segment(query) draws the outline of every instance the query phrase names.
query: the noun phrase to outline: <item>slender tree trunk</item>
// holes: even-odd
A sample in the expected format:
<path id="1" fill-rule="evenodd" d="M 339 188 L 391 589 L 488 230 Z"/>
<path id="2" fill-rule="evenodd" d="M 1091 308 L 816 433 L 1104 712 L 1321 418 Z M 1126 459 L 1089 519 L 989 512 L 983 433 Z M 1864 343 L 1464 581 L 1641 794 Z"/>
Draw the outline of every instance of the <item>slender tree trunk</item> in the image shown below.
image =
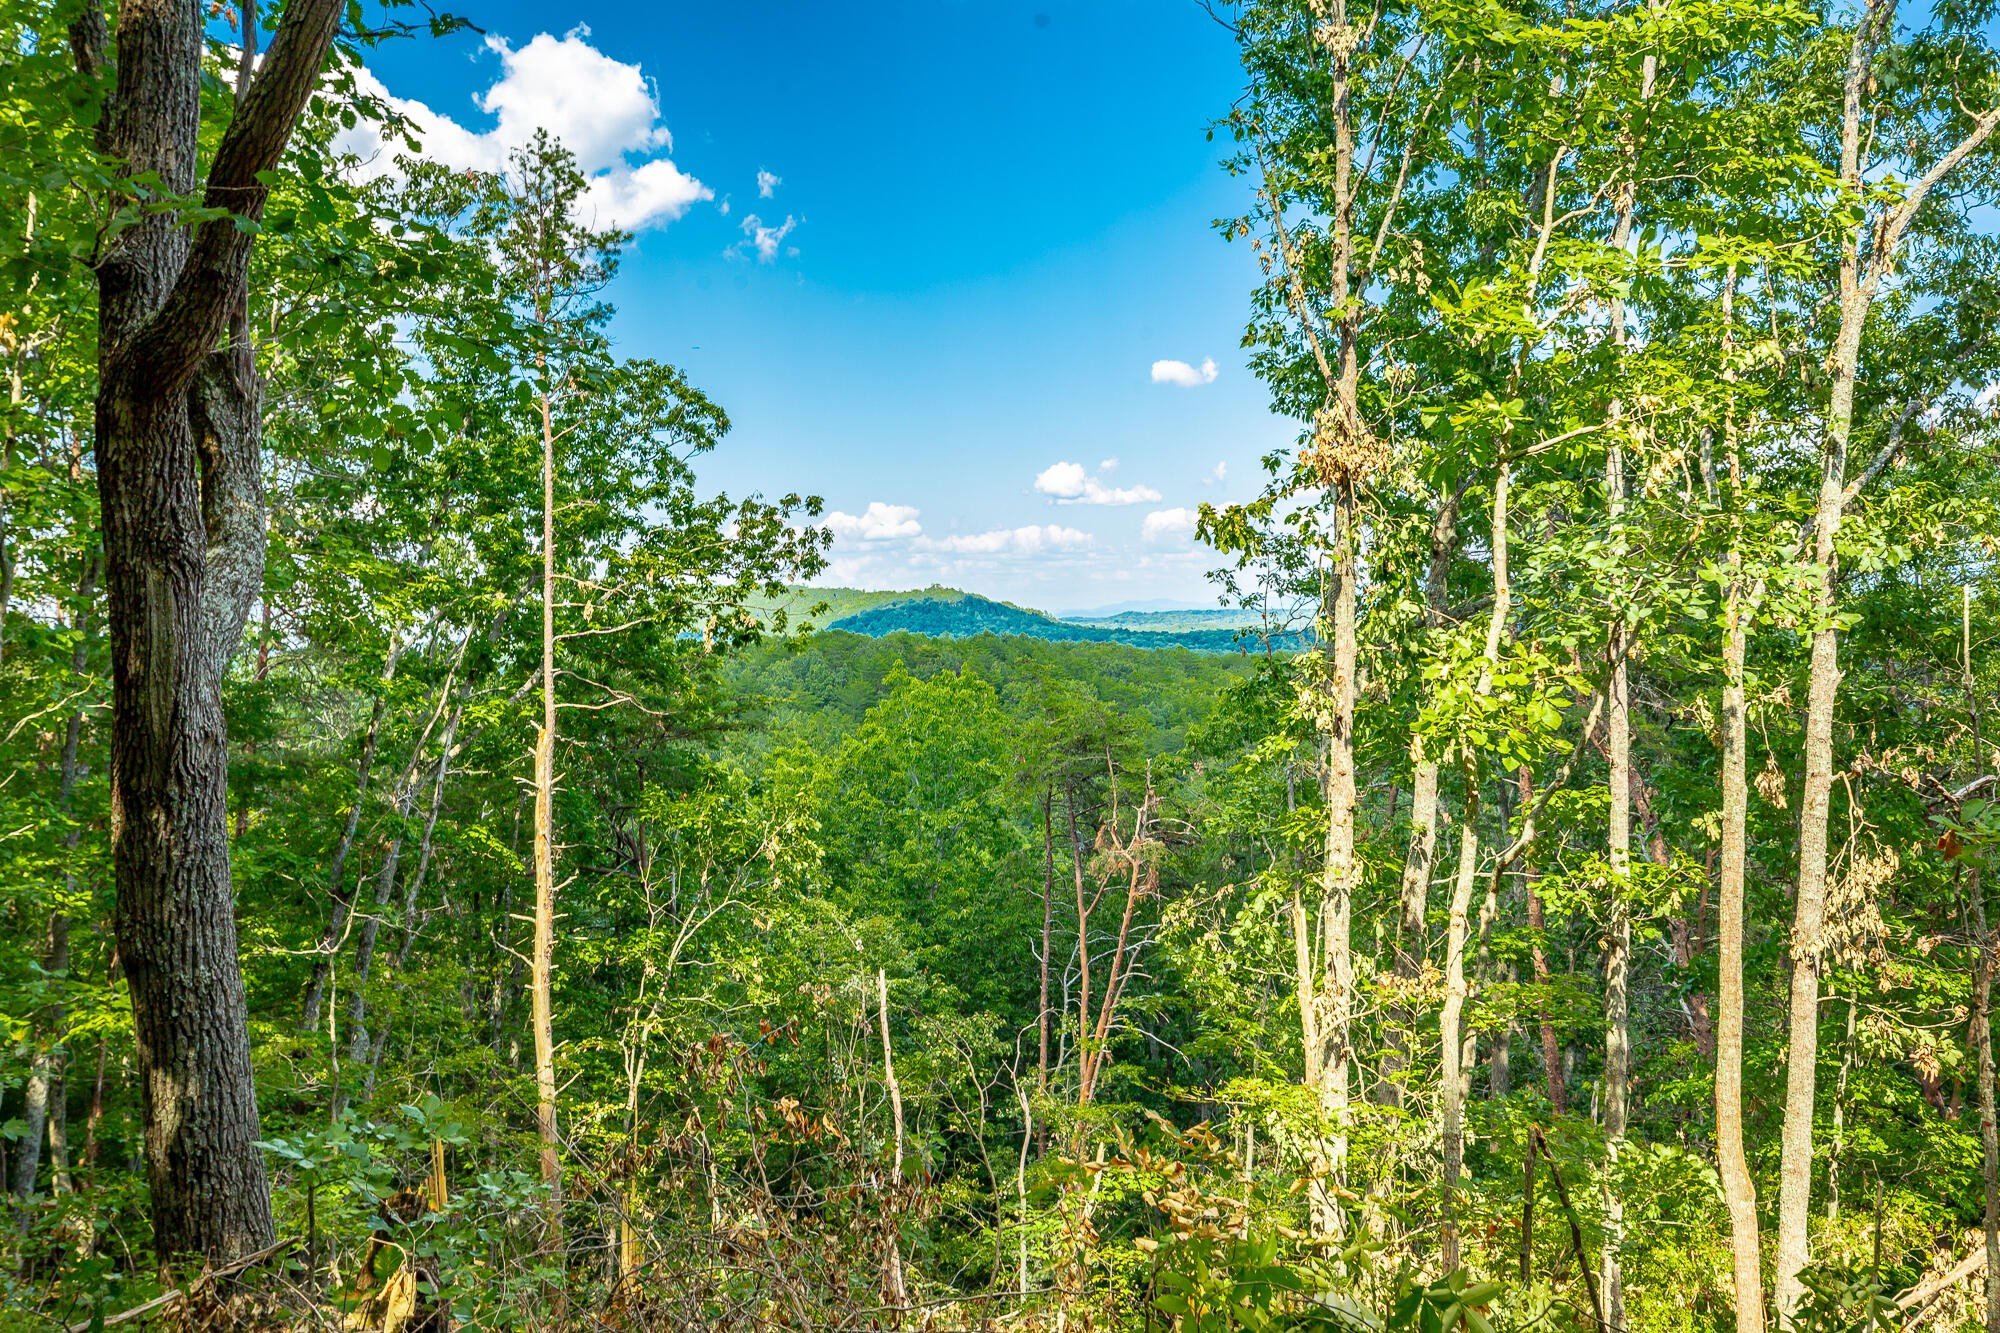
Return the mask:
<path id="1" fill-rule="evenodd" d="M 1093 904 L 1087 897 L 1084 870 L 1083 847 L 1077 817 L 1075 793 L 1071 790 L 1066 792 L 1066 812 L 1070 838 L 1077 924 L 1078 986 L 1078 1046 L 1079 1102 L 1087 1100 L 1090 1083 L 1090 1034 L 1092 1029 L 1091 992 L 1091 964 L 1089 950 L 1089 921 Z"/>
<path id="2" fill-rule="evenodd" d="M 1477 754 L 1462 750 L 1460 760 L 1465 790 L 1459 861 L 1451 901 L 1447 940 L 1445 995 L 1440 1015 L 1441 1067 L 1439 1093 L 1442 1127 L 1442 1261 L 1446 1272 L 1458 1268 L 1460 1260 L 1456 1195 L 1464 1162 L 1463 1113 L 1465 1095 L 1461 1023 L 1467 992 L 1464 959 L 1479 853 L 1480 774 Z M 1482 670 L 1475 687 L 1475 696 L 1490 695 L 1511 608 L 1508 529 L 1511 476 L 1509 464 L 1503 460 L 1495 473 L 1490 536 L 1494 599 L 1484 644 Z"/>
<path id="3" fill-rule="evenodd" d="M 392 633 L 382 675 L 382 687 L 375 695 L 357 766 L 355 798 L 332 855 L 329 872 L 329 919 L 321 937 L 313 971 L 302 1007 L 301 1032 L 316 1032 L 327 987 L 331 979 L 334 962 L 358 890 L 346 889 L 344 870 L 356 838 L 366 802 L 373 762 L 376 754 L 389 685 L 393 680 L 402 649 L 397 637 Z"/>
<path id="4" fill-rule="evenodd" d="M 1545 908 L 1536 887 L 1537 878 L 1529 858 L 1533 853 L 1529 850 L 1523 854 L 1520 871 L 1531 937 L 1531 964 L 1536 984 L 1545 994 L 1550 982 L 1550 971 L 1547 960 Z M 1557 1032 L 1545 999 L 1537 1012 L 1538 1026 L 1546 1092 L 1553 1114 L 1559 1117 L 1568 1113 L 1562 1051 Z M 1524 812 L 1521 835 L 1532 847 L 1534 796 L 1532 773 L 1526 764 L 1518 770 L 1519 805 Z"/>
<path id="5" fill-rule="evenodd" d="M 543 442 L 542 589 L 542 691 L 543 717 L 535 748 L 534 872 L 536 889 L 531 984 L 531 998 L 541 1175 L 549 1193 L 547 1233 L 553 1243 L 561 1235 L 561 1168 L 556 1099 L 551 985 L 555 908 L 553 805 L 555 782 L 553 766 L 557 727 L 554 609 L 556 587 L 554 541 L 554 435 L 547 393 L 540 401 Z"/>
<path id="6" fill-rule="evenodd" d="M 1406 987 L 1418 982 L 1428 955 L 1427 930 L 1428 894 L 1436 856 L 1439 760 L 1423 736 L 1411 736 L 1412 785 L 1411 827 L 1399 888 L 1394 970 L 1397 980 Z M 1456 548 L 1459 492 L 1453 490 L 1444 499 L 1432 527 L 1426 583 L 1425 627 L 1437 629 L 1445 623 L 1449 565 Z M 1415 1018 L 1408 1004 L 1400 1001 L 1390 1006 L 1390 1049 L 1383 1058 L 1383 1077 L 1389 1103 L 1400 1106 L 1404 1095 L 1403 1076 L 1408 1050 L 1415 1045 Z"/>
<path id="7" fill-rule="evenodd" d="M 1630 1076 L 1629 975 L 1631 944 L 1629 687 L 1625 647 L 1625 628 L 1617 623 L 1608 639 L 1612 659 L 1607 690 L 1607 716 L 1609 828 L 1607 847 L 1609 901 L 1605 934 L 1605 1047 L 1603 1089 L 1603 1124 L 1607 1158 L 1603 1194 L 1606 1235 L 1602 1249 L 1600 1285 L 1606 1317 L 1614 1330 L 1624 1327 L 1623 1283 L 1619 1257 L 1623 1236 L 1623 1199 L 1616 1183 L 1616 1170 L 1626 1130 Z M 1614 442 L 1607 459 L 1606 486 L 1614 524 L 1621 522 L 1624 502 L 1623 450 Z"/>
<path id="8" fill-rule="evenodd" d="M 1626 1132 L 1630 1079 L 1629 981 L 1631 946 L 1631 785 L 1627 607 L 1614 592 L 1608 648 L 1611 658 L 1606 704 L 1609 812 L 1607 846 L 1609 900 L 1605 940 L 1605 1044 L 1603 1126 L 1606 1148 L 1603 1196 L 1605 1235 L 1601 1257 L 1602 1314 L 1614 1330 L 1625 1328 L 1624 1293 L 1620 1260 L 1624 1229 L 1623 1197 L 1615 1179 Z M 1623 533 L 1626 499 L 1624 402 L 1614 399 L 1610 406 L 1611 428 L 1605 471 L 1605 495 L 1614 551 L 1621 567 L 1627 548 Z M 1613 245 L 1622 253 L 1628 248 L 1637 198 L 1637 134 L 1626 131 L 1628 174 L 1620 193 Z M 1622 295 L 1615 288 L 1607 305 L 1612 339 L 1622 359 L 1627 344 L 1626 309 Z M 1642 62 L 1641 104 L 1652 99 L 1657 57 L 1648 51 Z"/>
<path id="9" fill-rule="evenodd" d="M 1331 695 L 1324 797 L 1328 815 L 1322 882 L 1326 953 L 1325 1022 L 1318 1034 L 1322 1047 L 1319 1071 L 1321 1107 L 1334 1127 L 1327 1166 L 1332 1186 L 1345 1186 L 1348 1144 L 1349 1089 L 1354 995 L 1352 944 L 1353 895 L 1358 876 L 1355 858 L 1356 777 L 1353 735 L 1357 672 L 1356 599 L 1358 574 L 1359 510 L 1351 475 L 1336 487 L 1336 548 L 1332 594 L 1333 659 L 1327 689 Z M 1338 1208 L 1330 1220 L 1339 1227 Z"/>
<path id="10" fill-rule="evenodd" d="M 262 582 L 265 536 L 259 439 L 261 392 L 247 318 L 248 264 L 254 231 L 226 215 L 191 226 L 174 210 L 142 216 L 98 263 L 99 380 L 94 426 L 113 674 L 111 797 L 117 944 L 133 1001 L 155 1254 L 164 1266 L 193 1253 L 219 1262 L 271 1244 L 273 1234 L 234 917 L 228 841 L 227 748 L 219 688 Z M 102 11 L 90 6 L 72 28 L 72 47 L 86 76 L 113 66 L 117 86 L 99 130 L 99 146 L 131 174 L 156 173 L 165 190 L 185 198 L 198 190 L 204 21 L 200 7 L 171 0 L 122 0 L 114 60 Z M 204 203 L 255 222 L 263 213 L 266 174 L 276 167 L 326 59 L 341 6 L 337 0 L 301 0 L 287 7 L 275 39 L 209 160 Z"/>
<path id="11" fill-rule="evenodd" d="M 1053 919 L 1053 880 L 1054 870 L 1052 820 L 1053 786 L 1048 784 L 1045 788 L 1043 803 L 1045 868 L 1039 982 L 1037 1093 L 1046 1093 L 1049 1067 L 1051 1024 L 1050 995 L 1050 978 Z"/>
<path id="12" fill-rule="evenodd" d="M 1460 1255 L 1456 1198 L 1463 1166 L 1464 1145 L 1463 1122 L 1464 1098 L 1462 1032 L 1461 1021 L 1468 994 L 1464 962 L 1479 851 L 1478 823 L 1480 811 L 1479 774 L 1476 759 L 1467 753 L 1460 758 L 1465 790 L 1460 832 L 1460 855 L 1453 889 L 1447 933 L 1444 1001 L 1440 1012 L 1441 1068 L 1438 1095 L 1441 1113 L 1443 1158 L 1441 1188 L 1443 1211 L 1441 1263 L 1447 1273 L 1459 1267 Z"/>
<path id="13" fill-rule="evenodd" d="M 889 1211 L 889 1230 L 884 1284 L 886 1301 L 892 1311 L 901 1312 L 909 1304 L 900 1246 L 900 1232 L 896 1217 L 901 1205 L 903 1178 L 902 1166 L 905 1150 L 905 1121 L 900 1085 L 895 1072 L 889 1021 L 885 970 L 878 969 L 877 982 L 879 1031 L 883 1049 L 884 1077 L 889 1095 L 893 1122 L 893 1155 L 890 1166 L 890 1178 L 894 1196 Z"/>
<path id="14" fill-rule="evenodd" d="M 1744 951 L 1748 804 L 1746 686 L 1747 619 L 1750 613 L 1742 556 L 1741 463 L 1737 440 L 1734 398 L 1726 405 L 1725 442 L 1729 474 L 1730 544 L 1723 621 L 1723 681 L 1720 713 L 1721 769 L 1721 830 L 1718 878 L 1716 1045 L 1715 1099 L 1718 1171 L 1730 1217 L 1732 1265 L 1737 1333 L 1762 1333 L 1764 1326 L 1761 1244 L 1755 1186 L 1745 1155 L 1742 1114 L 1742 1068 L 1744 1037 Z M 1733 351 L 1733 310 L 1736 270 L 1730 267 L 1723 292 L 1725 358 Z M 1733 384 L 1735 371 L 1725 366 L 1724 378 Z"/>
<path id="15" fill-rule="evenodd" d="M 406 879 L 399 910 L 401 936 L 395 960 L 395 972 L 406 979 L 418 929 L 417 905 L 433 859 L 435 830 L 441 811 L 442 799 L 451 761 L 462 747 L 455 740 L 457 728 L 464 712 L 463 698 L 443 734 L 439 759 L 434 773 L 429 805 L 420 839 L 417 863 L 414 873 Z M 362 1091 L 363 1105 L 371 1104 L 389 1033 L 389 1025 L 386 1020 L 378 1024 L 372 1046 L 367 1056 Z M 396 988 L 399 995 L 407 988 L 405 981 Z"/>
<path id="16" fill-rule="evenodd" d="M 1995 951 L 1985 907 L 1981 866 L 1974 862 L 1968 869 L 1968 888 L 1977 948 L 1973 1023 L 1978 1065 L 1980 1127 L 1982 1147 L 1983 1222 L 1986 1258 L 1985 1273 L 1985 1323 L 1988 1333 L 2000 1333 L 2000 1123 L 1996 1123 L 1995 1078 L 1992 1026 L 1992 985 Z M 1968 702 L 1975 765 L 1982 763 L 1984 754 L 1981 718 L 1971 647 L 1971 586 L 1962 589 L 1962 679 Z"/>
<path id="17" fill-rule="evenodd" d="M 37 1019 L 38 1032 L 25 1091 L 24 1132 L 18 1145 L 13 1187 L 23 1201 L 32 1197 L 37 1184 L 40 1148 L 53 1089 L 59 1089 L 67 1056 L 61 1038 L 66 1025 L 66 1007 L 61 987 L 66 987 L 69 962 L 69 907 L 76 897 L 76 855 L 83 827 L 72 816 L 85 709 L 71 709 L 66 720 L 59 772 L 58 809 L 68 826 L 63 839 L 65 872 L 62 896 L 49 915 L 43 973 L 59 989 Z M 97 559 L 87 556 L 77 587 L 77 601 L 72 621 L 76 634 L 70 665 L 70 688 L 80 690 L 86 679 L 91 638 L 90 606 L 96 590 Z"/>
<path id="18" fill-rule="evenodd" d="M 393 810 L 396 827 L 389 840 L 375 878 L 375 886 L 368 912 L 363 916 L 355 943 L 354 978 L 347 1013 L 349 1063 L 357 1065 L 366 1057 L 370 1040 L 367 1026 L 368 986 L 383 916 L 390 902 L 400 868 L 405 835 L 403 827 L 410 817 L 416 795 L 415 772 L 411 770 L 398 785 Z M 413 755 L 411 769 L 415 769 L 418 756 Z M 337 1106 L 346 1102 L 336 1093 Z"/>
<path id="19" fill-rule="evenodd" d="M 60 1041 L 65 1009 L 59 994 L 41 1012 L 37 1039 L 24 1089 L 23 1130 L 17 1146 L 16 1163 L 12 1187 L 24 1205 L 31 1199 L 37 1186 L 43 1140 L 50 1122 L 48 1114 L 52 1090 L 60 1084 L 63 1053 Z M 52 979 L 66 976 L 69 950 L 67 915 L 59 908 L 50 914 L 43 963 L 46 975 Z"/>
<path id="20" fill-rule="evenodd" d="M 1781 1147 L 1777 1243 L 1774 1258 L 1774 1297 L 1779 1326 L 1789 1330 L 1805 1290 L 1800 1276 L 1810 1259 L 1808 1224 L 1812 1175 L 1820 971 L 1818 947 L 1825 911 L 1828 828 L 1833 766 L 1833 723 L 1840 675 L 1836 626 L 1836 541 L 1845 506 L 1846 458 L 1852 423 L 1859 353 L 1870 297 L 1857 240 L 1846 239 L 1841 255 L 1839 325 L 1830 361 L 1833 377 L 1821 457 L 1821 479 L 1813 526 L 1817 581 L 1813 589 L 1811 657 L 1804 741 L 1804 772 L 1798 872 L 1792 930 L 1786 1092 Z M 1862 99 L 1869 79 L 1879 0 L 1871 0 L 1856 24 L 1845 81 L 1841 179 L 1860 198 Z"/>

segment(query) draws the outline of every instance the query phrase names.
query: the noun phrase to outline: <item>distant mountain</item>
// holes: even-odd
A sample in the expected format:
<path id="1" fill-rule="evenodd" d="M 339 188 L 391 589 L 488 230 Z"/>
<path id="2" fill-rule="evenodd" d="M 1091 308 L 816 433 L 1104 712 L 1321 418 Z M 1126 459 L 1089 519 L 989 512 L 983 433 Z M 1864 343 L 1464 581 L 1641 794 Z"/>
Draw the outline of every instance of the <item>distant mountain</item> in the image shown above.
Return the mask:
<path id="1" fill-rule="evenodd" d="M 1138 599 L 1088 608 L 1052 611 L 1051 615 L 1058 619 L 1081 622 L 1111 619 L 1125 613 L 1178 612 L 1197 609 L 1184 602 L 1167 599 Z"/>
<path id="2" fill-rule="evenodd" d="M 1261 646 L 1254 638 L 1239 638 L 1239 632 L 1261 623 L 1253 613 L 1228 609 L 1124 610 L 1093 618 L 1064 618 L 940 585 L 920 590 L 888 591 L 794 586 L 770 610 L 783 610 L 790 625 L 840 630 L 876 638 L 903 631 L 940 638 L 963 638 L 986 634 L 1022 636 L 1057 642 L 1108 642 L 1148 648 L 1180 647 L 1203 652 L 1257 651 Z"/>
<path id="3" fill-rule="evenodd" d="M 933 588 L 922 594 L 879 603 L 830 621 L 828 628 L 877 637 L 901 631 L 939 637 L 963 638 L 984 634 L 1027 636 L 1051 641 L 1112 642 L 1150 648 L 1184 648 L 1215 653 L 1238 650 L 1236 630 L 1227 627 L 1160 630 L 1118 625 L 1087 625 L 1058 620 L 1043 613 L 965 593 Z"/>
<path id="4" fill-rule="evenodd" d="M 1239 608 L 1206 608 L 1202 609 L 1132 610 L 1094 616 L 1075 614 L 1059 617 L 1066 623 L 1093 627 L 1179 633 L 1214 630 L 1233 630 L 1258 627 L 1263 621 L 1257 613 Z"/>

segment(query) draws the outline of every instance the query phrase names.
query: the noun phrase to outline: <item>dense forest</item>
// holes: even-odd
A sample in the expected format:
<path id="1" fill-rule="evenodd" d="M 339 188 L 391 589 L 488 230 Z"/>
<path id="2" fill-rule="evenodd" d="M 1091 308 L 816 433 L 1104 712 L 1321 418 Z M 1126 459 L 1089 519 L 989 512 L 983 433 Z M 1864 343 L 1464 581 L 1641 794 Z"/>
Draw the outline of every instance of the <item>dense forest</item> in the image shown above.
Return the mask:
<path id="1" fill-rule="evenodd" d="M 495 173 L 444 169 L 355 73 L 382 41 L 430 42 L 464 21 L 313 0 L 239 9 L 170 0 L 0 0 L 0 230 L 7 385 L 0 482 L 0 1326 L 774 1329 L 1578 1330 L 2000 1328 L 2000 1149 L 1993 1042 L 1994 927 L 1983 878 L 2000 846 L 1999 64 L 1991 5 L 1880 0 L 1241 0 L 1211 7 L 1241 50 L 1242 97 L 1215 110 L 1214 145 L 1241 198 L 1216 240 L 1255 252 L 1243 346 L 1299 442 L 1268 457 L 1261 495 L 1199 517 L 1229 624 L 1178 626 L 1224 651 L 1157 646 L 1142 625 L 1039 638 L 979 632 L 1037 614 L 949 597 L 814 607 L 832 534 L 782 476 L 746 498 L 701 483 L 730 406 L 610 336 L 623 236 L 588 224 L 576 161 L 544 135 Z M 394 170 L 363 173 L 336 145 L 363 118 L 400 143 Z"/>

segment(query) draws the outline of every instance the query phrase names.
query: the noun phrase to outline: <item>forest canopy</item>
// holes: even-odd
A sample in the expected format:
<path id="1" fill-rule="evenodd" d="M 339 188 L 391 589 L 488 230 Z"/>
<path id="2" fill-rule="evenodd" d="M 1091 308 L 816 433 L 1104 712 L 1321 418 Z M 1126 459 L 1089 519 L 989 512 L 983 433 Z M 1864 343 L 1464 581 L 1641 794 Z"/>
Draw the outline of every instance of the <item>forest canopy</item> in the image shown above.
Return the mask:
<path id="1" fill-rule="evenodd" d="M 1062 619 L 970 593 L 820 590 L 835 532 L 785 475 L 732 497 L 703 472 L 730 443 L 730 403 L 614 336 L 627 232 L 597 226 L 573 149 L 542 131 L 492 171 L 448 167 L 363 73 L 383 42 L 434 42 L 468 21 L 310 0 L 239 9 L 136 0 L 0 0 L 0 259 L 7 271 L 0 518 L 0 1328 L 89 1330 L 147 1317 L 204 1327 L 780 1329 L 946 1328 L 1648 1333 L 2000 1326 L 2000 1194 L 1989 885 L 2000 837 L 2000 140 L 2000 66 L 1990 5 L 1778 0 L 1233 0 L 1208 6 L 1240 56 L 1240 94 L 1209 130 L 1236 204 L 1213 242 L 1251 252 L 1242 345 L 1274 408 L 1297 429 L 1244 502 L 1202 505 L 1196 522 L 1219 606 L 1203 614 Z M 364 165 L 342 134 L 366 121 L 391 147 Z"/>

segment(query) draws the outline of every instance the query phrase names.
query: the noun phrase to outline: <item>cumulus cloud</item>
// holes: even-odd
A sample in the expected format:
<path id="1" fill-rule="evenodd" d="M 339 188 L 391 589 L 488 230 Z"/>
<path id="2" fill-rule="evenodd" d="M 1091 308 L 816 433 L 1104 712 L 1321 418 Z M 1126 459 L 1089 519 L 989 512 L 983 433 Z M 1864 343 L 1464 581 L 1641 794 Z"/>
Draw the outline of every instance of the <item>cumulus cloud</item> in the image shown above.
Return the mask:
<path id="1" fill-rule="evenodd" d="M 923 549 L 962 555 L 1032 555 L 1047 551 L 1075 550 L 1092 545 L 1094 540 L 1089 533 L 1061 525 L 1048 524 L 989 530 L 983 533 L 920 539 L 918 545 Z"/>
<path id="2" fill-rule="evenodd" d="M 1196 511 L 1184 506 L 1149 512 L 1141 524 L 1141 538 L 1148 543 L 1189 540 L 1193 537 L 1197 519 Z"/>
<path id="3" fill-rule="evenodd" d="M 1061 461 L 1043 470 L 1034 480 L 1034 491 L 1051 497 L 1060 504 L 1123 505 L 1159 501 L 1162 497 L 1156 489 L 1142 484 L 1126 488 L 1107 485 L 1101 475 L 1092 475 L 1080 463 Z M 1117 465 L 1114 459 L 1099 467 L 1100 474 Z"/>
<path id="4" fill-rule="evenodd" d="M 838 538 L 877 541 L 916 537 L 922 533 L 922 526 L 919 520 L 920 510 L 913 506 L 889 504 L 877 500 L 869 504 L 863 514 L 858 516 L 840 511 L 827 514 L 823 524 Z"/>
<path id="5" fill-rule="evenodd" d="M 765 169 L 760 169 L 756 176 L 759 198 L 772 198 L 776 187 L 782 183 L 782 178 Z"/>
<path id="6" fill-rule="evenodd" d="M 1214 382 L 1218 372 L 1213 358 L 1205 358 L 1198 368 L 1185 361 L 1170 359 L 1155 360 L 1151 367 L 1151 382 L 1171 384 L 1185 388 Z"/>
<path id="7" fill-rule="evenodd" d="M 396 97 L 366 68 L 356 70 L 357 90 L 374 97 L 413 124 L 425 157 L 463 170 L 498 171 L 507 168 L 509 154 L 530 142 L 537 130 L 545 130 L 572 153 L 589 184 L 581 208 L 596 225 L 636 230 L 661 226 L 684 215 L 695 202 L 714 198 L 712 190 L 671 162 L 672 140 L 652 85 L 638 65 L 618 61 L 590 44 L 588 27 L 578 26 L 559 38 L 543 32 L 518 48 L 497 35 L 486 38 L 485 49 L 499 59 L 499 78 L 473 101 L 475 109 L 493 118 L 492 129 L 475 130 L 417 100 Z M 336 146 L 362 160 L 367 174 L 380 175 L 392 170 L 391 154 L 377 127 L 363 122 L 340 135 Z"/>
<path id="8" fill-rule="evenodd" d="M 756 213 L 744 217 L 741 227 L 747 239 L 730 248 L 732 254 L 741 254 L 745 246 L 753 247 L 760 263 L 773 262 L 783 241 L 796 227 L 797 219 L 789 215 L 777 226 L 767 225 Z M 787 254 L 797 254 L 796 248 L 787 248 Z"/>
<path id="9" fill-rule="evenodd" d="M 1219 461 L 1205 480 L 1205 484 L 1220 484 L 1227 480 L 1227 466 L 1226 461 Z"/>

